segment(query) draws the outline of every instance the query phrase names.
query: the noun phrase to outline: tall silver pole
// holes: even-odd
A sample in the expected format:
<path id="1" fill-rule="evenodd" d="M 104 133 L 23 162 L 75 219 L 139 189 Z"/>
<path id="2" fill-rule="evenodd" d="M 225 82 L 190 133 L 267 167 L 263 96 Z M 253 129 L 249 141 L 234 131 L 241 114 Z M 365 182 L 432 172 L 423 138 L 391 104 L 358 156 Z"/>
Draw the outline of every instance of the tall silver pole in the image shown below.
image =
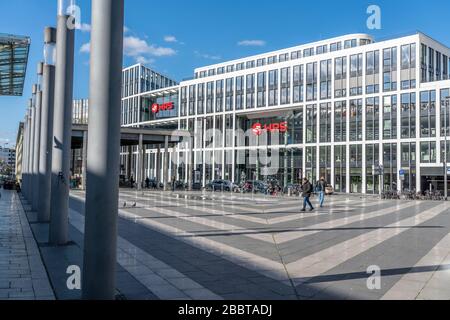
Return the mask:
<path id="1" fill-rule="evenodd" d="M 34 190 L 33 190 L 35 178 L 33 170 L 34 166 L 34 144 L 36 133 L 36 96 L 38 89 L 37 83 L 32 86 L 32 97 L 31 102 L 32 106 L 31 111 L 31 136 L 30 143 L 29 166 L 29 173 L 30 177 L 29 190 L 28 202 L 32 205 L 33 196 Z"/>
<path id="2" fill-rule="evenodd" d="M 67 12 L 67 8 L 63 7 L 67 4 L 64 0 L 59 0 L 57 25 L 56 60 L 55 83 L 54 114 L 53 127 L 52 172 L 51 197 L 50 243 L 54 245 L 62 245 L 67 243 L 68 239 L 68 219 L 70 172 L 71 139 L 72 123 L 73 78 L 74 60 L 74 29 L 70 27 L 72 17 Z"/>
<path id="3" fill-rule="evenodd" d="M 48 27 L 44 32 L 44 42 L 45 46 L 44 53 L 45 61 L 44 61 L 42 85 L 42 102 L 41 125 L 41 141 L 40 150 L 39 173 L 39 189 L 40 191 L 38 207 L 38 221 L 42 223 L 50 221 L 51 186 L 52 154 L 53 117 L 54 101 L 55 73 L 54 58 L 54 46 L 56 42 L 56 29 Z"/>
<path id="4" fill-rule="evenodd" d="M 445 144 L 444 169 L 444 197 L 446 202 L 448 198 L 448 173 L 447 166 L 448 162 L 447 155 L 447 140 L 448 130 L 447 125 L 448 127 L 447 116 L 448 102 L 447 100 L 444 104 L 445 110 Z"/>
<path id="5" fill-rule="evenodd" d="M 92 0 L 91 68 L 90 79 L 90 99 L 89 118 L 86 207 L 83 281 L 82 285 L 83 299 L 96 300 L 111 300 L 115 298 L 115 283 L 119 184 L 120 164 L 121 81 L 123 50 L 124 0 Z"/>
<path id="6" fill-rule="evenodd" d="M 32 207 L 33 212 L 38 212 L 39 193 L 39 171 L 40 149 L 41 121 L 41 110 L 42 98 L 41 83 L 43 71 L 43 63 L 39 61 L 37 70 L 38 80 L 38 90 L 36 94 L 35 115 L 36 115 L 35 130 L 34 148 L 33 161 L 33 177 L 34 175 L 33 184 Z"/>
<path id="7" fill-rule="evenodd" d="M 26 197 L 27 201 L 29 201 L 30 191 L 30 186 L 31 180 L 30 182 L 31 177 L 30 166 L 31 140 L 32 122 L 32 99 L 29 99 L 28 106 L 28 113 L 27 134 L 27 145 L 26 149 L 27 153 L 25 160 L 26 168 L 26 188 L 25 186 L 26 193 Z"/>
<path id="8" fill-rule="evenodd" d="M 28 173 L 28 166 L 27 168 L 28 160 L 28 140 L 29 126 L 30 114 L 30 110 L 28 107 L 25 119 L 24 130 L 23 154 L 22 159 L 22 192 L 25 198 L 27 197 L 27 193 Z"/>

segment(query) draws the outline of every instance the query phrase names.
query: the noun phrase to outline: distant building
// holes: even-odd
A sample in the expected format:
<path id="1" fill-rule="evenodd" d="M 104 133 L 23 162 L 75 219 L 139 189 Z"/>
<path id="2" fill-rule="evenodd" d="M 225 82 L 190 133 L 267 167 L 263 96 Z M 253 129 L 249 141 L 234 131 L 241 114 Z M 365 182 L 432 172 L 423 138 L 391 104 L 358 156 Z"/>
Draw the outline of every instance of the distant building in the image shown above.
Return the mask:
<path id="1" fill-rule="evenodd" d="M 24 130 L 24 124 L 22 121 L 19 125 L 19 128 L 16 143 L 16 151 L 15 149 L 16 155 L 16 159 L 15 172 L 17 182 L 22 180 L 22 169 L 23 149 L 23 144 L 24 134 L 23 136 Z"/>
<path id="2" fill-rule="evenodd" d="M 5 164 L 10 168 L 12 172 L 10 173 L 15 174 L 16 166 L 16 150 L 11 148 L 6 148 L 0 147 L 0 163 L 4 163 Z"/>

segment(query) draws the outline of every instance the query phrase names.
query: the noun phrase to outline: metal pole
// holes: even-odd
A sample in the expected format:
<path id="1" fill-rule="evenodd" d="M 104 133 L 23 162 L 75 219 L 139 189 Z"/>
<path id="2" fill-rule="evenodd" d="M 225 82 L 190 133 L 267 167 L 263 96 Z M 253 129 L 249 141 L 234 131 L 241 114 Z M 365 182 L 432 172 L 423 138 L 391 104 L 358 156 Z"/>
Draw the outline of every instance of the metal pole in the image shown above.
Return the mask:
<path id="1" fill-rule="evenodd" d="M 39 187 L 39 167 L 40 145 L 41 118 L 41 110 L 42 92 L 43 91 L 39 90 L 36 95 L 35 118 L 36 116 L 35 129 L 35 133 L 34 144 L 33 151 L 34 149 L 33 160 L 33 184 L 32 205 L 32 210 L 36 212 L 38 211 Z"/>
<path id="2" fill-rule="evenodd" d="M 87 170 L 87 161 L 88 141 L 88 132 L 86 131 L 83 132 L 83 136 L 82 163 L 82 190 L 86 190 Z"/>
<path id="3" fill-rule="evenodd" d="M 88 300 L 111 300 L 115 298 L 115 275 L 116 267 L 117 229 L 120 163 L 121 85 L 123 50 L 124 0 L 92 0 L 91 68 L 90 79 L 90 103 L 93 107 L 89 109 L 88 177 L 87 184 L 83 279 L 82 288 L 83 292 L 82 297 Z"/>
<path id="4" fill-rule="evenodd" d="M 51 188 L 52 152 L 53 121 L 54 109 L 55 68 L 53 58 L 54 52 L 53 52 L 56 41 L 56 29 L 48 27 L 44 32 L 45 53 L 44 54 L 45 58 L 42 83 L 42 98 L 41 131 L 41 143 L 39 167 L 39 188 L 40 192 L 38 208 L 38 221 L 42 223 L 50 221 Z"/>
<path id="5" fill-rule="evenodd" d="M 444 104 L 445 110 L 445 148 L 444 165 L 444 197 L 446 202 L 448 199 L 448 175 L 447 166 L 448 162 L 447 155 L 447 139 L 448 131 L 447 124 L 448 126 L 447 117 L 448 101 Z"/>
<path id="6" fill-rule="evenodd" d="M 37 73 L 39 81 L 39 86 L 38 90 L 36 94 L 36 103 L 35 107 L 36 111 L 35 137 L 34 144 L 33 165 L 33 171 L 34 179 L 33 184 L 32 207 L 32 211 L 38 212 L 39 194 L 40 194 L 39 185 L 39 171 L 40 149 L 41 123 L 41 110 L 42 101 L 41 80 L 43 72 L 43 62 L 38 63 L 38 68 Z"/>
<path id="7" fill-rule="evenodd" d="M 169 136 L 166 136 L 165 139 L 164 149 L 165 149 L 164 159 L 163 170 L 163 179 L 164 191 L 168 191 L 169 189 L 169 177 L 168 173 L 169 167 L 169 161 L 170 157 L 169 152 Z"/>
<path id="8" fill-rule="evenodd" d="M 73 85 L 74 53 L 74 29 L 69 27 L 72 17 L 67 14 L 67 8 L 60 7 L 66 2 L 61 0 L 59 4 L 58 12 L 56 54 L 55 90 L 53 132 L 52 169 L 51 200 L 50 239 L 50 243 L 54 245 L 63 245 L 67 243 L 68 239 L 68 214 L 69 200 L 70 166 L 72 115 Z"/>
<path id="9" fill-rule="evenodd" d="M 136 184 L 137 190 L 141 191 L 142 190 L 143 172 L 143 135 L 139 133 L 138 144 L 137 160 L 136 175 Z"/>
<path id="10" fill-rule="evenodd" d="M 30 134 L 31 136 L 30 143 L 29 166 L 29 173 L 30 179 L 29 188 L 28 193 L 29 193 L 27 201 L 32 205 L 33 196 L 34 190 L 33 191 L 34 183 L 34 174 L 33 170 L 34 166 L 33 159 L 34 161 L 34 144 L 36 133 L 36 107 L 35 105 L 38 88 L 37 84 L 33 85 L 32 94 L 31 105 L 32 103 L 31 112 L 31 130 Z"/>
<path id="11" fill-rule="evenodd" d="M 26 177 L 26 198 L 29 203 L 31 176 L 30 167 L 31 163 L 30 162 L 31 144 L 32 120 L 32 99 L 30 99 L 28 103 L 28 113 L 27 134 L 27 154 L 25 160 L 27 170 Z"/>
<path id="12" fill-rule="evenodd" d="M 27 109 L 24 126 L 24 138 L 23 145 L 22 166 L 22 192 L 25 198 L 26 196 L 27 198 L 27 193 L 28 171 L 27 165 L 28 153 L 28 141 L 29 123 L 30 111 L 31 110 Z"/>

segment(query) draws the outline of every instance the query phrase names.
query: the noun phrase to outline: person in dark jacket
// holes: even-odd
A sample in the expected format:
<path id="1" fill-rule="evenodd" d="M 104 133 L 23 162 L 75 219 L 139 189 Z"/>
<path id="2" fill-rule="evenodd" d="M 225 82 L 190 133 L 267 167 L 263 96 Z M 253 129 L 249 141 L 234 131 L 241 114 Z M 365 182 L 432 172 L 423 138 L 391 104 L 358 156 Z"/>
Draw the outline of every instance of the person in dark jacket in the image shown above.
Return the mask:
<path id="1" fill-rule="evenodd" d="M 305 212 L 306 210 L 306 208 L 307 204 L 310 208 L 310 212 L 311 211 L 315 210 L 310 201 L 310 197 L 311 197 L 313 191 L 313 187 L 312 185 L 307 178 L 305 178 L 303 179 L 302 190 L 302 195 L 304 200 L 303 203 L 303 209 L 300 211 Z"/>
<path id="2" fill-rule="evenodd" d="M 317 191 L 319 195 L 319 199 L 320 207 L 323 208 L 325 197 L 326 190 L 327 184 L 324 177 L 320 177 L 322 178 L 316 183 L 316 191 Z"/>

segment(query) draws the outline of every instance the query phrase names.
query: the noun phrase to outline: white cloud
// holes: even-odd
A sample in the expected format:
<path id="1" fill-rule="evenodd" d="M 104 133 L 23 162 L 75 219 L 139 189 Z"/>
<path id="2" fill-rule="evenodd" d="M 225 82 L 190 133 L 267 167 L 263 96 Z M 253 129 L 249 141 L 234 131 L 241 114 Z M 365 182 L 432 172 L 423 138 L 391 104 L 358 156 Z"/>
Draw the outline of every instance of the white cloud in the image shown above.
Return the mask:
<path id="1" fill-rule="evenodd" d="M 164 37 L 164 41 L 170 43 L 177 43 L 178 41 L 176 37 L 174 36 L 169 35 Z"/>
<path id="2" fill-rule="evenodd" d="M 137 63 L 148 64 L 152 64 L 156 61 L 153 57 L 163 57 L 172 56 L 176 55 L 176 51 L 172 48 L 164 47 L 157 46 L 149 43 L 145 40 L 132 36 L 124 36 L 124 55 L 128 57 L 134 58 Z M 82 45 L 80 49 L 80 53 L 90 54 L 90 42 Z"/>
<path id="3" fill-rule="evenodd" d="M 264 46 L 266 45 L 266 41 L 262 40 L 244 40 L 239 42 L 238 41 L 238 46 Z"/>
<path id="4" fill-rule="evenodd" d="M 131 31 L 130 30 L 127 26 L 126 26 L 124 26 L 124 32 L 125 34 Z"/>
<path id="5" fill-rule="evenodd" d="M 197 51 L 194 52 L 196 56 L 202 58 L 212 60 L 221 60 L 222 58 L 221 56 L 217 55 L 213 55 L 209 54 L 201 53 Z"/>
<path id="6" fill-rule="evenodd" d="M 90 53 L 90 42 L 83 44 L 80 49 L 80 53 Z"/>
<path id="7" fill-rule="evenodd" d="M 149 58 L 147 58 L 143 56 L 139 56 L 136 58 L 136 62 L 139 63 L 146 65 L 152 65 L 155 61 L 155 59 Z"/>
<path id="8" fill-rule="evenodd" d="M 126 56 L 135 57 L 149 55 L 159 57 L 176 55 L 176 51 L 174 49 L 165 47 L 160 47 L 150 44 L 145 40 L 132 36 L 128 36 L 124 38 L 124 52 Z"/>
<path id="9" fill-rule="evenodd" d="M 80 26 L 79 30 L 83 32 L 91 32 L 91 28 L 92 29 L 90 24 L 82 23 Z"/>

